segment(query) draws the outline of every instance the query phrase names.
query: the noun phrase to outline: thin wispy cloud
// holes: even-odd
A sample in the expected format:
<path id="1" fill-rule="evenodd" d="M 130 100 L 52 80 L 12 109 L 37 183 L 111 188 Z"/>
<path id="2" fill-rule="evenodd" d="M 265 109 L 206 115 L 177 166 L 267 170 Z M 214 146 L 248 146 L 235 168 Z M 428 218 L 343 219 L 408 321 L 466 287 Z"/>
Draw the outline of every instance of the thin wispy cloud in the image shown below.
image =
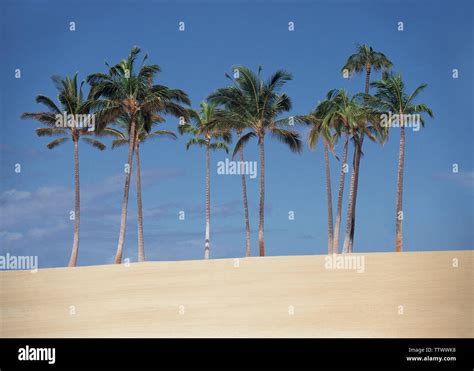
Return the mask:
<path id="1" fill-rule="evenodd" d="M 457 173 L 439 173 L 435 175 L 435 178 L 441 180 L 445 181 L 464 187 L 470 188 L 474 188 L 474 171 L 461 171 Z"/>

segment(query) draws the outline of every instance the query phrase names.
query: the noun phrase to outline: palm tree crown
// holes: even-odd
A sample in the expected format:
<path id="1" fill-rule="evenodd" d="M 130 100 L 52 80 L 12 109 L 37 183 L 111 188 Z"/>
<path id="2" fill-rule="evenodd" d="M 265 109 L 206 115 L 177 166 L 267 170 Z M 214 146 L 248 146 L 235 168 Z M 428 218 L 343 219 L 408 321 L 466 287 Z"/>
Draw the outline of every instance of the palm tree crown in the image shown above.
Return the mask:
<path id="1" fill-rule="evenodd" d="M 375 94 L 371 97 L 369 99 L 368 103 L 380 113 L 386 113 L 390 112 L 398 114 L 420 114 L 419 118 L 422 126 L 424 127 L 425 121 L 422 115 L 424 113 L 428 114 L 428 116 L 433 117 L 433 111 L 425 104 L 421 103 L 415 104 L 414 101 L 417 97 L 427 86 L 427 84 L 421 84 L 410 94 L 406 93 L 404 83 L 400 73 L 393 73 L 386 76 L 386 78 L 378 81 L 372 82 L 371 86 L 377 89 Z"/>
<path id="2" fill-rule="evenodd" d="M 208 97 L 209 101 L 224 106 L 239 118 L 234 120 L 240 127 L 250 130 L 247 134 L 243 135 L 236 145 L 234 154 L 252 137 L 257 137 L 260 142 L 268 133 L 287 144 L 292 151 L 299 152 L 303 149 L 302 143 L 297 132 L 289 129 L 289 119 L 276 119 L 282 113 L 290 111 L 292 106 L 290 97 L 285 93 L 277 93 L 284 84 L 292 79 L 292 75 L 288 71 L 278 70 L 265 82 L 261 76 L 261 67 L 256 74 L 245 66 L 239 66 L 234 69 L 239 72 L 237 77 L 226 76 L 233 81 L 233 85 L 219 89 Z"/>
<path id="3" fill-rule="evenodd" d="M 189 114 L 192 124 L 188 123 L 178 126 L 178 130 L 181 134 L 188 133 L 192 134 L 194 136 L 186 144 L 187 149 L 194 145 L 203 146 L 209 145 L 209 148 L 213 150 L 222 149 L 228 152 L 228 145 L 231 141 L 231 134 L 225 123 L 229 121 L 229 117 L 226 112 L 218 108 L 216 104 L 205 102 L 201 102 L 200 107 L 200 111 L 189 110 Z"/>
<path id="4" fill-rule="evenodd" d="M 365 71 L 370 73 L 371 70 L 380 71 L 386 71 L 392 67 L 392 63 L 383 53 L 375 51 L 374 49 L 366 44 L 357 45 L 356 49 L 357 49 L 356 53 L 349 56 L 345 64 L 342 68 L 342 71 L 346 70 L 352 73 L 360 74 Z"/>
<path id="5" fill-rule="evenodd" d="M 49 97 L 42 95 L 36 96 L 36 102 L 42 104 L 48 108 L 48 111 L 34 113 L 26 112 L 21 115 L 21 119 L 33 119 L 42 123 L 48 127 L 35 129 L 38 136 L 60 137 L 48 143 L 47 148 L 52 149 L 70 139 L 77 140 L 84 136 L 83 140 L 90 145 L 101 150 L 105 149 L 105 145 L 99 141 L 91 138 L 95 133 L 94 128 L 82 125 L 77 122 L 66 124 L 58 125 L 58 119 L 64 118 L 64 114 L 73 116 L 80 115 L 88 115 L 94 119 L 93 107 L 94 103 L 91 90 L 86 98 L 84 97 L 83 86 L 84 82 L 78 84 L 77 72 L 73 78 L 67 76 L 64 78 L 57 76 L 52 77 L 53 82 L 58 91 L 58 96 L 59 106 Z"/>

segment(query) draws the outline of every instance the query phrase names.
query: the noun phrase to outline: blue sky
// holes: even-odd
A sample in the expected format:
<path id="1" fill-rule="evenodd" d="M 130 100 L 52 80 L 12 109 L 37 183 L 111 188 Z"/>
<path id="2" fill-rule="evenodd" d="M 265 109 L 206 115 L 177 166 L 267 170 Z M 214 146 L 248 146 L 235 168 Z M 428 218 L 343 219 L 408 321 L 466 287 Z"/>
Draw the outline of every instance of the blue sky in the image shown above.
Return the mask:
<path id="1" fill-rule="evenodd" d="M 331 88 L 345 88 L 352 93 L 363 90 L 363 76 L 343 80 L 339 69 L 358 43 L 366 43 L 385 53 L 403 75 L 409 92 L 424 81 L 429 86 L 418 99 L 432 107 L 436 118 L 427 120 L 427 126 L 419 132 L 407 131 L 404 206 L 405 251 L 424 250 L 472 249 L 474 175 L 472 145 L 473 95 L 473 3 L 469 1 L 174 1 L 19 1 L 2 1 L 1 36 L 3 51 L 1 60 L 0 149 L 0 254 L 38 255 L 40 267 L 65 266 L 72 246 L 73 222 L 68 219 L 73 206 L 73 154 L 71 142 L 49 151 L 45 146 L 48 139 L 35 136 L 36 122 L 19 119 L 22 112 L 41 110 L 34 100 L 37 94 L 57 96 L 50 76 L 79 74 L 81 79 L 94 72 L 105 71 L 104 62 L 117 63 L 137 44 L 149 55 L 149 62 L 159 64 L 163 70 L 156 82 L 187 91 L 195 108 L 211 91 L 228 83 L 223 74 L 239 63 L 255 69 L 261 64 L 265 77 L 281 67 L 292 72 L 294 79 L 283 88 L 293 100 L 292 114 L 308 113 Z M 141 153 L 143 180 L 145 247 L 148 260 L 202 259 L 204 236 L 204 153 L 199 147 L 185 151 L 186 138 L 145 142 Z M 268 255 L 323 254 L 327 249 L 327 223 L 325 183 L 322 151 L 305 149 L 302 155 L 291 154 L 281 143 L 266 141 L 266 251 Z M 100 152 L 84 144 L 80 147 L 82 208 L 79 265 L 110 263 L 115 253 L 119 227 L 126 148 Z M 396 173 L 399 133 L 395 128 L 385 146 L 366 141 L 361 167 L 354 251 L 394 251 Z M 217 176 L 217 162 L 226 158 L 225 153 L 212 154 L 211 182 L 212 206 L 211 257 L 242 257 L 245 251 L 244 228 L 240 178 L 236 176 Z M 137 232 L 135 187 L 131 187 L 125 257 L 136 261 Z M 258 179 L 248 179 L 252 255 L 257 255 Z M 246 147 L 247 160 L 257 160 L 257 145 L 255 141 Z M 332 158 L 333 195 L 337 187 L 339 164 Z M 177 120 L 170 117 L 163 128 L 176 129 Z M 343 219 L 346 211 L 349 178 L 347 177 Z M 20 174 L 13 172 L 16 162 L 23 166 Z M 187 213 L 184 222 L 178 219 L 180 209 Z M 452 79 L 452 69 L 459 69 L 459 79 Z M 185 32 L 177 30 L 180 21 L 185 21 Z M 288 21 L 295 23 L 295 31 L 288 32 Z M 397 31 L 398 21 L 404 22 L 404 32 Z M 21 79 L 15 79 L 14 71 L 21 68 Z M 70 21 L 76 22 L 76 31 L 69 31 Z M 459 164 L 459 173 L 452 173 L 453 163 Z M 288 220 L 288 211 L 295 212 L 295 220 Z"/>

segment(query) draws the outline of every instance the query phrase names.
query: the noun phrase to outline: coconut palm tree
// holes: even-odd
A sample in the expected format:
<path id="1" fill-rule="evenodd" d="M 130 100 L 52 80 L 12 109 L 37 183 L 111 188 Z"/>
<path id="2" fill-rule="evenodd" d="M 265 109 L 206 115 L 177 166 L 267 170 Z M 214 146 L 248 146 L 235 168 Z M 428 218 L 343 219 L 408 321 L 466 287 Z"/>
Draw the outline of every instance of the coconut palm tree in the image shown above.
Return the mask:
<path id="1" fill-rule="evenodd" d="M 405 90 L 405 86 L 401 75 L 398 73 L 387 76 L 385 79 L 371 83 L 371 86 L 377 89 L 375 95 L 368 99 L 369 103 L 380 112 L 391 117 L 392 114 L 396 115 L 394 120 L 385 124 L 384 127 L 387 135 L 389 127 L 400 127 L 400 133 L 399 154 L 397 174 L 397 190 L 396 213 L 396 251 L 400 253 L 403 249 L 403 235 L 402 231 L 403 213 L 402 201 L 403 197 L 403 183 L 405 152 L 405 128 L 411 123 L 407 120 L 416 120 L 424 127 L 425 121 L 422 114 L 428 114 L 429 117 L 433 117 L 433 111 L 425 104 L 421 103 L 415 104 L 414 101 L 417 97 L 427 86 L 427 84 L 421 84 L 409 95 Z"/>
<path id="2" fill-rule="evenodd" d="M 153 126 L 165 121 L 161 116 L 156 114 L 149 116 L 143 115 L 141 111 L 136 118 L 136 133 L 134 143 L 135 162 L 136 166 L 135 170 L 136 176 L 137 200 L 138 222 L 138 261 L 141 262 L 145 261 L 143 222 L 142 192 L 141 189 L 141 170 L 139 153 L 140 145 L 150 139 L 165 137 L 176 139 L 176 134 L 171 131 L 163 130 L 151 130 Z M 130 125 L 131 121 L 129 116 L 124 116 L 117 119 L 115 127 L 108 127 L 103 130 L 103 135 L 110 135 L 115 138 L 112 143 L 112 149 L 121 146 L 130 144 Z"/>
<path id="3" fill-rule="evenodd" d="M 241 176 L 242 192 L 243 199 L 244 217 L 246 236 L 246 241 L 245 256 L 248 257 L 251 255 L 250 248 L 250 231 L 249 212 L 248 205 L 247 188 L 245 175 L 242 170 Z M 234 116 L 230 110 L 225 113 L 230 116 L 230 118 L 225 125 L 230 129 L 235 129 L 238 141 L 242 137 L 242 133 L 245 131 L 245 126 L 239 117 Z M 239 159 L 243 167 L 244 165 L 244 148 L 242 145 L 239 150 L 233 153 L 232 159 L 233 161 L 238 151 L 239 155 Z"/>
<path id="4" fill-rule="evenodd" d="M 205 147 L 206 155 L 206 199 L 205 203 L 206 215 L 204 255 L 204 259 L 209 259 L 210 255 L 210 220 L 211 216 L 210 201 L 210 150 L 225 150 L 227 154 L 229 152 L 227 144 L 231 143 L 231 136 L 230 131 L 216 128 L 216 121 L 225 119 L 225 114 L 213 104 L 205 102 L 200 103 L 200 112 L 193 111 L 190 115 L 194 125 L 187 123 L 178 127 L 180 134 L 189 133 L 194 136 L 186 143 L 186 150 L 195 145 Z"/>
<path id="5" fill-rule="evenodd" d="M 72 252 L 67 266 L 72 267 L 76 266 L 79 246 L 80 214 L 80 193 L 79 170 L 79 140 L 81 139 L 90 145 L 100 150 L 105 149 L 105 145 L 99 141 L 90 137 L 94 135 L 95 117 L 91 111 L 93 100 L 90 93 L 85 100 L 83 90 L 83 82 L 79 85 L 76 73 L 73 78 L 68 77 L 62 78 L 54 75 L 52 79 L 58 91 L 59 106 L 52 99 L 43 95 L 36 96 L 36 102 L 42 104 L 47 107 L 48 111 L 33 113 L 26 112 L 21 115 L 21 119 L 33 119 L 40 122 L 47 127 L 36 129 L 36 135 L 41 136 L 58 137 L 47 144 L 47 148 L 52 149 L 71 139 L 74 147 L 74 188 L 75 192 L 74 213 L 74 234 Z"/>
<path id="6" fill-rule="evenodd" d="M 232 81 L 233 85 L 219 89 L 208 97 L 209 101 L 226 106 L 239 117 L 244 118 L 243 122 L 247 127 L 246 133 L 239 138 L 234 150 L 235 155 L 247 142 L 255 136 L 258 140 L 259 149 L 260 181 L 259 224 L 259 256 L 265 256 L 264 235 L 265 176 L 265 139 L 268 134 L 287 145 L 291 151 L 299 153 L 303 147 L 299 133 L 290 129 L 293 121 L 289 119 L 277 119 L 281 114 L 291 110 L 291 100 L 287 94 L 279 92 L 286 82 L 293 78 L 289 72 L 282 70 L 278 70 L 265 82 L 261 76 L 261 66 L 256 74 L 248 68 L 240 65 L 234 69 L 233 77 L 228 76 Z"/>
<path id="7" fill-rule="evenodd" d="M 356 147 L 362 133 L 373 141 L 381 139 L 378 116 L 378 112 L 365 105 L 360 99 L 366 95 L 358 94 L 350 97 L 344 89 L 333 89 L 327 93 L 325 100 L 318 104 L 317 109 L 307 116 L 299 116 L 298 119 L 312 126 L 308 134 L 308 143 L 311 149 L 315 148 L 319 138 L 323 138 L 325 149 L 326 181 L 326 186 L 328 197 L 328 253 L 338 254 L 339 238 L 339 232 L 341 220 L 342 202 L 343 196 L 348 144 L 350 138 Z M 329 164 L 329 150 L 338 158 L 334 153 L 334 146 L 342 135 L 345 137 L 339 183 L 337 210 L 334 229 L 332 223 L 332 197 Z M 351 192 L 354 188 L 355 174 L 353 170 L 351 180 Z"/>
<path id="8" fill-rule="evenodd" d="M 368 115 L 368 111 L 363 109 L 359 103 L 359 96 L 357 95 L 351 98 L 344 89 L 330 91 L 327 96 L 327 99 L 331 104 L 326 116 L 326 119 L 335 130 L 334 140 L 339 139 L 343 134 L 345 138 L 343 146 L 343 150 L 339 182 L 338 198 L 336 212 L 336 219 L 334 227 L 333 253 L 338 253 L 339 247 L 339 239 L 341 219 L 343 197 L 345 178 L 347 164 L 348 146 L 349 138 L 356 142 L 358 138 L 358 131 L 367 131 L 369 135 L 373 138 L 372 127 L 364 127 L 363 122 Z"/>
<path id="9" fill-rule="evenodd" d="M 234 111 L 231 104 L 227 104 L 220 107 L 220 120 L 214 120 L 210 123 L 207 124 L 207 127 L 216 130 L 227 132 L 235 131 L 238 139 L 241 138 L 247 127 L 246 117 L 241 116 L 237 114 Z M 250 257 L 250 228 L 248 204 L 247 189 L 245 174 L 242 170 L 241 177 L 242 191 L 243 199 L 244 217 L 246 236 L 245 256 Z M 238 152 L 241 164 L 244 166 L 244 148 L 242 145 L 239 150 L 233 153 L 232 159 L 233 161 Z M 219 103 L 208 99 L 211 104 L 219 105 Z M 230 78 L 228 74 L 225 75 Z"/>
<path id="10" fill-rule="evenodd" d="M 332 196 L 330 170 L 329 154 L 329 150 L 333 151 L 334 144 L 332 123 L 329 116 L 332 106 L 332 102 L 328 94 L 328 99 L 319 103 L 315 110 L 311 114 L 307 116 L 306 121 L 312 125 L 307 138 L 310 149 L 314 150 L 320 137 L 322 137 L 324 148 L 325 163 L 326 183 L 328 217 L 328 254 L 334 254 L 333 241 L 333 213 Z"/>
<path id="11" fill-rule="evenodd" d="M 309 116 L 299 116 L 298 119 L 312 125 L 308 135 L 308 144 L 311 149 L 315 149 L 317 142 L 321 136 L 323 140 L 325 156 L 326 180 L 326 187 L 328 203 L 328 253 L 336 254 L 338 251 L 339 231 L 340 227 L 343 193 L 345 176 L 345 167 L 347 160 L 347 152 L 349 136 L 352 136 L 354 130 L 358 130 L 360 118 L 365 118 L 361 106 L 357 104 L 356 97 L 350 98 L 345 90 L 341 89 L 333 89 L 327 93 L 325 101 L 319 103 L 315 110 Z M 338 194 L 338 200 L 336 218 L 336 222 L 333 227 L 333 217 L 332 198 L 329 157 L 329 150 L 338 158 L 334 152 L 334 147 L 339 137 L 345 134 L 345 143 L 344 143 Z"/>
<path id="12" fill-rule="evenodd" d="M 135 65 L 136 59 L 141 50 L 137 47 L 133 47 L 128 57 L 111 68 L 107 63 L 108 73 L 96 73 L 88 76 L 87 80 L 92 88 L 102 123 L 112 122 L 121 116 L 126 115 L 130 118 L 130 137 L 125 175 L 124 192 L 122 202 L 121 221 L 115 263 L 120 264 L 122 260 L 123 250 L 125 239 L 128 202 L 133 157 L 135 145 L 137 118 L 140 112 L 146 112 L 147 116 L 155 113 L 168 114 L 178 117 L 188 118 L 188 109 L 183 107 L 182 104 L 190 105 L 187 94 L 178 89 L 171 89 L 162 85 L 153 85 L 153 80 L 156 74 L 161 71 L 159 65 L 146 65 L 147 55 L 145 55 L 139 68 Z M 103 130 L 104 124 L 97 129 Z"/>
<path id="13" fill-rule="evenodd" d="M 342 69 L 342 73 L 357 74 L 365 72 L 365 95 L 367 96 L 369 92 L 371 71 L 380 71 L 385 72 L 393 66 L 391 62 L 382 52 L 377 52 L 370 46 L 364 44 L 362 45 L 357 45 L 357 49 L 356 54 L 350 55 Z M 358 188 L 358 179 L 359 175 L 360 161 L 362 154 L 362 147 L 364 139 L 364 132 L 361 132 L 355 144 L 353 164 L 354 180 L 354 188 L 350 190 L 350 197 L 348 207 L 348 222 L 346 227 L 343 251 L 352 252 L 354 236 L 355 226 L 356 205 Z"/>
<path id="14" fill-rule="evenodd" d="M 237 139 L 239 140 L 245 132 L 245 130 L 249 127 L 248 116 L 241 115 L 237 114 L 239 107 L 234 107 L 231 101 L 228 101 L 223 107 L 222 113 L 225 115 L 226 120 L 219 120 L 215 122 L 215 126 L 232 131 L 236 131 Z M 244 219 L 246 235 L 246 241 L 245 256 L 248 257 L 251 255 L 250 248 L 250 228 L 249 215 L 247 191 L 246 176 L 242 170 L 241 178 L 243 201 L 244 215 Z M 240 149 L 233 153 L 232 159 L 233 161 L 238 152 L 241 164 L 244 166 L 244 146 L 240 146 Z M 212 94 L 208 101 L 212 103 L 219 104 L 219 99 L 212 99 Z M 227 78 L 231 79 L 229 75 L 225 74 Z"/>

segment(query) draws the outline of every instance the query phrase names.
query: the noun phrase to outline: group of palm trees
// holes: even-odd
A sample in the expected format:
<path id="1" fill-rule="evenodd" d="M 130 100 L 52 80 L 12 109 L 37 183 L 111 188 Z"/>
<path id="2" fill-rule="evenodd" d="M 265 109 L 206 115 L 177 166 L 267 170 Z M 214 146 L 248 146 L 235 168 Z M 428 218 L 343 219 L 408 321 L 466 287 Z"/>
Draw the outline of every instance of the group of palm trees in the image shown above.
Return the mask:
<path id="1" fill-rule="evenodd" d="M 404 114 L 433 115 L 429 106 L 413 102 L 427 84 L 420 85 L 410 95 L 406 92 L 401 75 L 390 72 L 393 63 L 383 54 L 366 45 L 358 45 L 356 53 L 350 56 L 341 71 L 346 78 L 365 71 L 365 91 L 351 96 L 343 89 L 334 89 L 308 114 L 280 117 L 292 109 L 291 97 L 280 90 L 293 77 L 288 71 L 278 70 L 267 79 L 263 79 L 261 66 L 256 72 L 244 66 L 235 67 L 231 74 L 226 74 L 230 84 L 211 93 L 196 112 L 192 107 L 186 92 L 153 83 L 160 70 L 160 66 L 146 64 L 147 54 L 138 68 L 136 61 L 141 49 L 134 47 L 127 58 L 112 66 L 106 64 L 107 72 L 88 75 L 86 80 L 90 87 L 87 97 L 83 93 L 84 82 L 78 84 L 77 74 L 72 78 L 52 77 L 58 91 L 59 106 L 50 98 L 39 94 L 35 100 L 47 107 L 47 112 L 23 113 L 21 117 L 33 119 L 47 125 L 36 130 L 38 136 L 58 137 L 46 145 L 51 149 L 72 138 L 74 149 L 75 199 L 73 245 L 69 266 L 76 266 L 79 245 L 80 205 L 78 144 L 80 139 L 102 151 L 106 147 L 99 139 L 103 136 L 113 136 L 112 147 L 128 145 L 119 235 L 115 263 L 121 263 L 125 238 L 128 201 L 134 155 L 137 191 L 138 229 L 138 261 L 145 261 L 139 148 L 147 139 L 162 137 L 177 138 L 173 131 L 157 130 L 157 126 L 165 121 L 164 116 L 169 115 L 179 118 L 178 133 L 191 136 L 185 148 L 196 145 L 206 148 L 206 217 L 204 259 L 210 258 L 210 151 L 222 149 L 228 153 L 233 133 L 238 137 L 231 158 L 239 155 L 240 164 L 244 164 L 244 147 L 252 138 L 256 138 L 259 148 L 260 193 L 258 237 L 260 257 L 265 255 L 264 231 L 265 201 L 265 138 L 270 136 L 284 143 L 292 152 L 300 153 L 304 146 L 300 132 L 295 129 L 295 125 L 309 126 L 307 140 L 309 148 L 314 149 L 320 138 L 324 147 L 328 212 L 328 254 L 338 254 L 345 175 L 349 169 L 347 162 L 349 142 L 354 144 L 346 227 L 342 252 L 349 253 L 353 251 L 354 234 L 360 163 L 364 138 L 383 143 L 388 139 L 390 125 L 382 125 L 381 117 L 389 112 L 399 114 L 400 138 L 396 203 L 396 252 L 403 250 L 402 228 L 403 214 L 402 203 L 405 148 L 405 126 L 403 120 Z M 333 213 L 329 154 L 336 156 L 336 144 L 343 142 L 335 225 L 333 219 Z M 58 127 L 56 117 L 65 113 L 72 115 L 94 115 L 95 131 L 80 126 Z M 246 236 L 245 256 L 250 256 L 250 223 L 245 173 L 241 174 Z M 370 82 L 372 71 L 383 72 L 380 81 Z M 369 95 L 370 86 L 376 89 L 375 94 Z M 420 116 L 421 126 L 425 120 Z"/>
<path id="2" fill-rule="evenodd" d="M 351 96 L 343 89 L 335 89 L 328 92 L 325 100 L 319 103 L 313 112 L 298 119 L 311 125 L 308 137 L 308 144 L 313 150 L 321 137 L 325 155 L 326 183 L 328 210 L 328 254 L 337 254 L 339 250 L 339 239 L 345 175 L 349 168 L 347 162 L 349 138 L 352 142 L 354 147 L 345 233 L 342 253 L 349 253 L 353 251 L 357 194 L 363 142 L 365 137 L 382 144 L 387 140 L 391 127 L 401 128 L 397 176 L 396 213 L 396 231 L 395 250 L 400 253 L 403 249 L 403 236 L 402 232 L 403 212 L 402 206 L 405 147 L 405 130 L 408 125 L 404 118 L 416 116 L 423 127 L 425 123 L 423 113 L 433 117 L 433 112 L 426 104 L 414 103 L 415 98 L 426 88 L 427 84 L 420 84 L 410 95 L 406 92 L 403 80 L 400 74 L 391 72 L 392 62 L 382 53 L 367 45 L 358 45 L 356 53 L 350 56 L 341 70 L 343 76 L 350 77 L 355 74 L 365 73 L 365 91 Z M 334 152 L 335 145 L 343 137 L 343 146 L 335 224 L 333 224 L 333 212 L 329 157 L 329 151 Z M 387 125 L 383 123 L 383 118 L 390 113 L 396 113 L 398 121 Z M 371 83 L 370 78 L 373 71 L 382 72 L 382 79 Z M 374 95 L 369 94 L 370 86 L 377 89 Z"/>

